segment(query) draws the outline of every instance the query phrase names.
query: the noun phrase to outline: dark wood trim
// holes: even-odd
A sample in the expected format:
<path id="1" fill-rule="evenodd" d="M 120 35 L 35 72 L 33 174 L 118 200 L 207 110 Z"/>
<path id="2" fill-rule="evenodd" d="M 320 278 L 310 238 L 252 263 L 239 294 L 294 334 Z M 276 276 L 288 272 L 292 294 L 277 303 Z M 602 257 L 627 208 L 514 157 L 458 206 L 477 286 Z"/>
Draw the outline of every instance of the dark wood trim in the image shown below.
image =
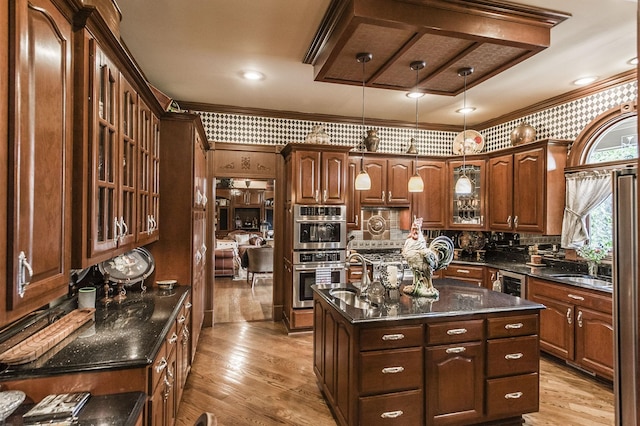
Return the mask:
<path id="1" fill-rule="evenodd" d="M 217 150 L 218 152 L 223 151 L 233 151 L 256 152 L 262 152 L 273 153 L 278 154 L 283 145 L 253 144 L 247 144 L 228 142 L 217 142 L 213 141 L 215 142 L 210 142 L 211 149 Z"/>

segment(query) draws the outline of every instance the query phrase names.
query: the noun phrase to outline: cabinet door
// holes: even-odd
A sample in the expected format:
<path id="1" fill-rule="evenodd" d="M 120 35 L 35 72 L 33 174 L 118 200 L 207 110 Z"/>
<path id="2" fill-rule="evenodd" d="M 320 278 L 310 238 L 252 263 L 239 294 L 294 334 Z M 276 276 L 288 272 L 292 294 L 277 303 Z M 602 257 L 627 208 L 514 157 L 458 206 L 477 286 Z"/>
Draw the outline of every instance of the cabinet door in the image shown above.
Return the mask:
<path id="1" fill-rule="evenodd" d="M 153 113 L 151 116 L 151 152 L 149 176 L 150 176 L 150 192 L 149 211 L 152 221 L 151 240 L 156 241 L 159 237 L 160 215 L 160 121 Z"/>
<path id="2" fill-rule="evenodd" d="M 191 304 L 192 330 L 194 345 L 196 344 L 203 324 L 204 317 L 205 295 L 206 267 L 206 254 L 207 250 L 206 243 L 206 212 L 196 209 L 193 213 L 193 233 L 192 242 L 193 246 L 192 275 L 192 281 L 190 284 L 192 288 Z"/>
<path id="3" fill-rule="evenodd" d="M 365 158 L 363 168 L 369 174 L 371 181 L 371 188 L 368 190 L 360 191 L 360 199 L 361 205 L 370 205 L 381 206 L 385 204 L 386 200 L 386 190 L 387 184 L 386 180 L 387 176 L 386 169 L 386 159 L 370 158 Z"/>
<path id="4" fill-rule="evenodd" d="M 449 228 L 454 229 L 485 229 L 486 222 L 485 217 L 485 160 L 470 160 L 465 162 L 458 160 L 453 160 L 448 163 L 448 181 L 447 186 L 450 192 L 449 211 Z M 455 185 L 458 179 L 463 173 L 471 180 L 472 188 L 471 194 L 456 194 L 454 190 Z"/>
<path id="5" fill-rule="evenodd" d="M 120 151 L 116 163 L 119 173 L 119 231 L 120 235 L 119 246 L 133 246 L 136 235 L 136 163 L 138 128 L 138 94 L 125 79 L 121 77 L 120 84 L 121 91 L 120 96 Z"/>
<path id="6" fill-rule="evenodd" d="M 424 184 L 424 191 L 421 193 L 416 193 L 412 195 L 412 207 L 414 216 L 423 218 L 423 229 L 445 229 L 447 221 L 445 211 L 445 207 L 447 203 L 446 168 L 446 161 L 418 161 L 417 167 L 417 171 L 423 180 Z"/>
<path id="7" fill-rule="evenodd" d="M 360 159 L 355 157 L 349 157 L 348 169 L 346 185 L 346 208 L 347 226 L 348 230 L 355 230 L 360 229 L 361 225 L 360 195 L 358 190 L 357 192 L 354 185 L 355 180 L 360 170 Z"/>
<path id="8" fill-rule="evenodd" d="M 404 206 L 410 204 L 410 197 L 411 195 L 408 190 L 408 182 L 412 174 L 413 161 L 406 159 L 389 159 L 387 162 L 387 178 L 386 205 L 393 205 Z"/>
<path id="9" fill-rule="evenodd" d="M 446 346 L 428 347 L 426 351 L 425 383 L 427 388 L 427 424 L 438 425 L 467 424 L 483 415 L 483 394 L 484 390 L 483 375 L 484 367 L 483 346 L 481 342 L 474 342 Z"/>
<path id="10" fill-rule="evenodd" d="M 614 354 L 614 337 L 613 330 L 612 315 L 599 312 L 579 306 L 577 309 L 575 322 L 576 330 L 576 338 L 575 359 L 579 364 L 585 368 L 611 380 L 613 379 Z"/>
<path id="11" fill-rule="evenodd" d="M 153 128 L 154 116 L 144 102 L 140 102 L 139 109 L 140 110 L 137 161 L 138 172 L 137 181 L 137 197 L 136 201 L 137 213 L 137 241 L 140 246 L 148 243 L 157 239 L 157 228 L 154 224 L 153 202 L 152 201 L 154 174 L 154 137 Z"/>
<path id="12" fill-rule="evenodd" d="M 314 151 L 297 151 L 293 157 L 295 161 L 293 165 L 294 169 L 293 174 L 295 180 L 295 202 L 299 204 L 316 204 L 319 199 L 320 194 L 321 164 L 320 166 L 321 157 L 321 153 Z"/>
<path id="13" fill-rule="evenodd" d="M 540 312 L 540 345 L 541 349 L 567 360 L 574 360 L 574 305 L 563 302 L 553 298 L 547 297 L 541 292 L 535 291 L 530 285 L 529 300 L 543 304 L 547 307 Z"/>
<path id="14" fill-rule="evenodd" d="M 25 1 L 19 0 L 13 5 L 11 18 L 15 29 L 13 45 L 15 71 L 11 79 L 9 151 L 8 232 L 8 277 L 6 277 L 9 309 L 21 308 L 22 312 L 39 307 L 56 297 L 66 293 L 70 266 L 71 210 L 72 106 L 72 29 L 70 24 L 52 3 L 46 0 Z"/>
<path id="15" fill-rule="evenodd" d="M 518 232 L 544 232 L 545 209 L 546 173 L 545 148 L 541 147 L 533 150 L 514 154 L 514 166 L 513 217 L 514 230 Z"/>
<path id="16" fill-rule="evenodd" d="M 322 182 L 321 189 L 321 193 L 319 197 L 319 202 L 323 204 L 344 204 L 346 199 L 346 182 L 348 158 L 346 153 L 342 152 L 322 152 L 322 163 L 321 176 Z"/>
<path id="17" fill-rule="evenodd" d="M 489 229 L 496 231 L 511 231 L 513 228 L 513 195 L 513 156 L 511 154 L 489 159 L 487 166 L 487 177 L 489 199 L 487 208 L 488 212 Z"/>

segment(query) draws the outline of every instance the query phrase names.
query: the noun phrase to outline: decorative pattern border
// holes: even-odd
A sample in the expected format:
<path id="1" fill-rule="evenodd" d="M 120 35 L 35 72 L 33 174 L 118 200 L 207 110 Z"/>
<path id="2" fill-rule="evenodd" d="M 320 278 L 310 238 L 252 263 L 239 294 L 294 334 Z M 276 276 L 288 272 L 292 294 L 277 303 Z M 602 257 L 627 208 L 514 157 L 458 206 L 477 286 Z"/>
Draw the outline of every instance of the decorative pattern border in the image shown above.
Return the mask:
<path id="1" fill-rule="evenodd" d="M 637 82 L 629 82 L 591 95 L 479 131 L 485 138 L 485 151 L 490 152 L 511 146 L 509 135 L 518 124 L 525 121 L 536 129 L 536 139 L 545 139 L 549 138 L 574 140 L 590 121 L 609 109 L 621 104 L 637 100 Z M 361 126 L 355 124 L 311 121 L 209 112 L 197 112 L 201 117 L 208 139 L 214 141 L 253 144 L 286 144 L 292 142 L 304 142 L 306 136 L 312 129 L 314 125 L 322 125 L 331 139 L 330 144 L 337 145 L 358 147 L 363 136 Z M 416 144 L 420 155 L 448 156 L 452 154 L 452 142 L 456 134 L 455 132 L 419 130 Z M 392 153 L 404 153 L 408 149 L 411 137 L 415 136 L 415 130 L 407 128 L 381 127 L 377 131 L 381 141 L 377 152 Z"/>

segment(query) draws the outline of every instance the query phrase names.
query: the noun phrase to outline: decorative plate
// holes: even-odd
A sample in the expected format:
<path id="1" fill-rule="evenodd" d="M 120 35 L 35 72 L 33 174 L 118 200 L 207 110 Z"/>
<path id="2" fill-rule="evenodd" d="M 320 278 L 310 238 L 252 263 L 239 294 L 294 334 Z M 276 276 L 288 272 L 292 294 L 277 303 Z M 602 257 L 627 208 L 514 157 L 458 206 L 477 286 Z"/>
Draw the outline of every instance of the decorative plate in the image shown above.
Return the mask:
<path id="1" fill-rule="evenodd" d="M 116 284 L 123 283 L 126 285 L 132 285 L 145 280 L 153 272 L 155 265 L 153 257 L 149 251 L 142 247 L 138 247 L 128 252 L 106 261 L 99 264 L 99 269 L 102 274 L 109 272 L 109 281 Z"/>
<path id="2" fill-rule="evenodd" d="M 463 145 L 465 150 L 464 154 L 474 154 L 479 153 L 483 150 L 484 146 L 484 139 L 482 135 L 478 132 L 474 130 L 465 130 L 467 131 L 460 132 L 454 139 L 452 147 L 454 155 L 463 155 Z"/>

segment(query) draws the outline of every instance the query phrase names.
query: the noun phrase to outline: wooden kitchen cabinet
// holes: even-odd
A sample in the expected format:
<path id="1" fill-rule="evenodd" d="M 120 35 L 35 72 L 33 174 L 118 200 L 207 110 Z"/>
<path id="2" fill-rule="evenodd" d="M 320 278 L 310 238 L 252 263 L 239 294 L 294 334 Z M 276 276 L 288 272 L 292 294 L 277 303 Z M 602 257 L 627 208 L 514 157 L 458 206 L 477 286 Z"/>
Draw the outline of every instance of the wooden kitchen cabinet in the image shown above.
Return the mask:
<path id="1" fill-rule="evenodd" d="M 601 292 L 593 291 L 530 277 L 528 277 L 528 299 L 545 305 L 547 309 L 543 310 L 540 317 L 540 346 L 542 350 L 563 359 L 568 363 L 607 379 L 613 381 L 614 343 L 611 295 Z"/>
<path id="2" fill-rule="evenodd" d="M 486 185 L 485 180 L 486 164 L 485 160 L 475 159 L 466 159 L 466 161 L 456 159 L 447 161 L 447 187 L 449 192 L 448 207 L 448 229 L 481 230 L 486 229 Z M 456 194 L 454 188 L 458 178 L 464 173 L 471 180 L 472 186 L 472 193 L 466 195 Z"/>
<path id="3" fill-rule="evenodd" d="M 71 185 L 73 134 L 73 76 L 72 72 L 73 30 L 72 25 L 67 18 L 69 10 L 63 11 L 49 0 L 19 1 L 9 2 L 9 47 L 9 69 L 3 69 L 9 80 L 8 121 L 8 154 L 0 155 L 8 160 L 0 181 L 3 185 L 3 197 L 7 196 L 6 236 L 6 274 L 4 278 L 6 293 L 6 305 L 0 311 L 0 325 L 14 320 L 67 293 L 71 258 L 71 226 L 72 190 Z"/>
<path id="4" fill-rule="evenodd" d="M 424 190 L 420 193 L 413 193 L 411 197 L 412 217 L 423 217 L 423 229 L 446 229 L 447 223 L 447 198 L 448 192 L 446 183 L 447 169 L 445 160 L 419 160 L 417 163 L 417 171 L 424 183 Z"/>
<path id="5" fill-rule="evenodd" d="M 371 187 L 369 190 L 359 191 L 361 205 L 384 206 L 409 206 L 411 201 L 411 195 L 408 190 L 408 182 L 413 173 L 413 160 L 410 158 L 405 158 L 377 156 L 373 156 L 370 154 L 364 158 L 364 170 L 369 174 L 371 181 Z"/>
<path id="6" fill-rule="evenodd" d="M 545 140 L 533 143 L 510 149 L 508 154 L 493 156 L 487 161 L 488 203 L 489 230 L 495 231 L 542 233 L 542 234 L 557 235 L 561 233 L 565 195 L 565 185 L 564 170 L 567 158 L 568 141 Z"/>
<path id="7" fill-rule="evenodd" d="M 482 266 L 477 266 L 462 264 L 451 264 L 446 268 L 441 270 L 443 278 L 454 278 L 458 280 L 468 282 L 479 287 L 484 287 L 485 279 L 485 268 Z"/>
<path id="8" fill-rule="evenodd" d="M 347 152 L 351 147 L 345 147 L 331 146 L 329 150 L 327 145 L 307 144 L 288 144 L 283 151 L 283 155 L 292 157 L 290 165 L 292 169 L 291 196 L 294 204 L 320 205 L 327 204 L 345 204 L 346 200 L 348 159 Z"/>
<path id="9" fill-rule="evenodd" d="M 138 245 L 145 245 L 158 239 L 159 235 L 159 199 L 160 193 L 159 182 L 160 172 L 159 168 L 160 156 L 160 137 L 159 120 L 141 98 L 139 105 L 139 129 L 137 162 L 138 166 L 137 183 L 137 236 L 136 240 Z"/>

